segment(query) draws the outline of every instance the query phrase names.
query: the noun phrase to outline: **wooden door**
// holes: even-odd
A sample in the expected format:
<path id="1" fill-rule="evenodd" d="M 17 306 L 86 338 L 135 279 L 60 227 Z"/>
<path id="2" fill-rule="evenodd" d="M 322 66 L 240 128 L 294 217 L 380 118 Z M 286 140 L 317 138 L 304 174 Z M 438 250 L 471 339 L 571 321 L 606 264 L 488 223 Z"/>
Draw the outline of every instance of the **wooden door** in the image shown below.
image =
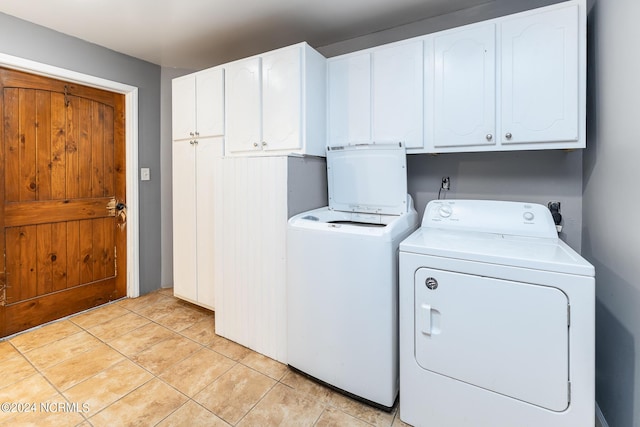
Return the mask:
<path id="1" fill-rule="evenodd" d="M 126 215 L 126 208 L 119 211 L 115 204 L 126 203 L 124 116 L 124 99 L 123 95 L 15 71 L 0 68 L 0 115 L 4 122 L 0 129 L 0 194 L 0 250 L 5 254 L 0 259 L 0 335 L 5 336 L 125 296 L 126 292 Z"/>

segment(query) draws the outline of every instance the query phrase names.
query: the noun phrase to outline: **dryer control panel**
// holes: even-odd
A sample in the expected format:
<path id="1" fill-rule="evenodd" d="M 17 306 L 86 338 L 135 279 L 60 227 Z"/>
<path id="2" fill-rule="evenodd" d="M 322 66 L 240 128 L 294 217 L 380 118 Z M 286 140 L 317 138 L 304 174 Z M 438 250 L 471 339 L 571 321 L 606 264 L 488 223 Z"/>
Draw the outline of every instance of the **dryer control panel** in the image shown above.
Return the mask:
<path id="1" fill-rule="evenodd" d="M 428 203 L 423 216 L 422 227 L 456 230 L 472 231 L 520 236 L 558 239 L 557 231 L 550 211 L 544 205 L 532 203 L 482 200 L 451 200 L 434 200 Z"/>

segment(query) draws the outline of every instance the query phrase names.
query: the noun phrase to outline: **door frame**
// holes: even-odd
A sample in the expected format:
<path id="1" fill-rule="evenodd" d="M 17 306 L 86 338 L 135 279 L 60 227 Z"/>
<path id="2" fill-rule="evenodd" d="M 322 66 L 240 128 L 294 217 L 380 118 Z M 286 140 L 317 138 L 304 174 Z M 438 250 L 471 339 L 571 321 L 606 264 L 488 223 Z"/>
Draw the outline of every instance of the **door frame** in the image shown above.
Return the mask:
<path id="1" fill-rule="evenodd" d="M 126 156 L 127 244 L 127 296 L 133 298 L 139 296 L 140 289 L 139 270 L 139 191 L 138 164 L 138 87 L 133 86 L 46 64 L 22 58 L 0 53 L 0 66 L 67 81 L 98 88 L 125 95 L 125 134 Z"/>

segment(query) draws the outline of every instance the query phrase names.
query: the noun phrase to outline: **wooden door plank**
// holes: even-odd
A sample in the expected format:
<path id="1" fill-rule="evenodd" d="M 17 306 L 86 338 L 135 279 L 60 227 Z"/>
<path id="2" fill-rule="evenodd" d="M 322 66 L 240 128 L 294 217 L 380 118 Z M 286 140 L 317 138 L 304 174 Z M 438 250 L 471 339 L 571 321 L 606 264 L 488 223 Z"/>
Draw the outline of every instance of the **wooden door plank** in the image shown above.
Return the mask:
<path id="1" fill-rule="evenodd" d="M 66 289 L 55 293 L 6 306 L 6 320 L 4 324 L 4 334 L 8 335 L 93 307 L 100 305 L 115 299 L 114 279 L 95 283 L 91 283 L 85 286 Z"/>
<path id="2" fill-rule="evenodd" d="M 19 96 L 20 150 L 20 175 L 19 179 L 20 185 L 20 201 L 36 200 L 36 149 L 35 114 L 36 110 L 35 105 L 35 91 L 31 90 L 20 89 Z"/>
<path id="3" fill-rule="evenodd" d="M 79 221 L 67 221 L 67 228 L 66 244 L 67 252 L 67 286 L 72 287 L 78 285 L 80 281 L 80 228 Z"/>
<path id="4" fill-rule="evenodd" d="M 115 234 L 117 229 L 116 224 L 115 218 L 104 218 L 103 222 L 105 241 L 106 254 L 105 265 L 105 277 L 112 277 L 116 275 L 115 268 Z"/>
<path id="5" fill-rule="evenodd" d="M 51 93 L 50 107 L 51 111 L 50 116 L 51 148 L 51 199 L 62 199 L 70 197 L 66 193 L 67 172 L 66 167 L 67 157 L 65 113 L 64 98 L 63 94 Z"/>
<path id="6" fill-rule="evenodd" d="M 105 149 L 104 138 L 104 105 L 94 102 L 92 104 L 91 144 L 92 152 L 91 162 L 92 166 L 91 183 L 91 197 L 101 197 L 105 195 L 104 190 L 104 153 Z"/>
<path id="7" fill-rule="evenodd" d="M 20 201 L 20 187 L 15 184 L 19 178 L 20 174 L 20 143 L 19 104 L 19 89 L 4 89 L 4 155 L 5 159 L 4 166 L 4 179 L 5 183 L 10 183 L 13 185 L 5 185 L 5 200 L 10 201 Z"/>
<path id="8" fill-rule="evenodd" d="M 93 249 L 92 245 L 93 241 L 93 229 L 91 220 L 83 220 L 79 222 L 80 264 L 80 283 L 87 283 L 93 281 Z"/>
<path id="9" fill-rule="evenodd" d="M 52 237 L 51 252 L 52 273 L 53 289 L 55 291 L 65 289 L 67 286 L 67 222 L 60 222 L 51 224 L 51 233 Z"/>
<path id="10" fill-rule="evenodd" d="M 104 122 L 103 126 L 104 130 L 104 177 L 103 184 L 104 192 L 103 196 L 111 196 L 115 195 L 114 191 L 115 187 L 114 176 L 114 125 L 113 127 L 114 114 L 113 107 L 105 106 L 104 111 Z"/>
<path id="11" fill-rule="evenodd" d="M 5 206 L 5 226 L 10 227 L 35 224 L 43 224 L 63 221 L 68 220 L 77 220 L 93 218 L 99 218 L 116 215 L 108 210 L 107 206 L 112 199 L 107 197 L 102 198 L 77 199 L 71 200 L 58 200 L 31 202 L 19 202 L 7 203 Z"/>
<path id="12" fill-rule="evenodd" d="M 91 145 L 92 139 L 91 131 L 92 117 L 91 119 L 92 111 L 90 101 L 83 99 L 78 99 L 78 111 L 76 115 L 76 125 L 79 126 L 78 153 L 78 167 L 79 191 L 77 197 L 84 198 L 92 197 L 91 188 L 92 166 L 91 160 L 92 158 L 92 149 Z"/>
<path id="13" fill-rule="evenodd" d="M 6 242 L 8 250 L 7 250 L 5 258 L 6 268 L 6 302 L 9 304 L 21 300 L 21 277 L 20 273 L 21 263 L 21 256 L 20 252 L 21 246 L 20 234 L 21 230 L 17 228 L 8 228 L 6 231 Z"/>
<path id="14" fill-rule="evenodd" d="M 37 254 L 36 252 L 37 276 L 37 295 L 44 295 L 53 292 L 52 264 L 51 261 L 51 246 L 52 242 L 51 229 L 51 224 L 38 224 L 36 228 Z"/>
<path id="15" fill-rule="evenodd" d="M 71 199 L 79 197 L 80 191 L 79 163 L 80 127 L 78 121 L 78 115 L 80 110 L 78 98 L 70 97 L 69 104 L 66 108 L 62 108 L 62 111 L 58 110 L 53 117 L 57 120 L 61 120 L 64 124 L 66 143 L 65 184 L 66 189 L 65 197 Z M 56 104 L 58 101 L 54 95 L 53 99 Z M 62 100 L 64 104 L 64 97 Z"/>
<path id="16" fill-rule="evenodd" d="M 50 92 L 46 91 L 36 91 L 35 95 L 36 99 L 36 119 L 35 119 L 36 133 L 36 200 L 51 200 L 51 167 L 52 163 L 51 140 L 51 99 Z"/>
<path id="17" fill-rule="evenodd" d="M 18 273 L 20 277 L 20 299 L 22 300 L 37 296 L 37 262 L 36 258 L 37 248 L 37 235 L 36 226 L 19 227 L 19 235 L 20 239 L 19 244 L 20 268 Z"/>
<path id="18" fill-rule="evenodd" d="M 94 219 L 96 220 L 91 220 L 93 229 L 93 240 L 92 244 L 93 248 L 93 259 L 94 263 L 93 272 L 93 281 L 104 279 L 106 276 L 105 260 L 107 255 L 106 253 L 103 223 L 102 219 Z"/>

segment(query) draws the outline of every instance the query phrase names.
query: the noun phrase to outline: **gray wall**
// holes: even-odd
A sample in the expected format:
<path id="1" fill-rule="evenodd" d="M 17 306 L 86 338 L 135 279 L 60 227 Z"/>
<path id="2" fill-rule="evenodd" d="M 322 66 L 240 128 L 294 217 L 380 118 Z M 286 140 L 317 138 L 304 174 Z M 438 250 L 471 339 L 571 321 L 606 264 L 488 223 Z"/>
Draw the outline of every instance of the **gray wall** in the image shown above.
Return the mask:
<path id="1" fill-rule="evenodd" d="M 640 223 L 634 218 L 640 210 L 640 199 L 637 188 L 640 177 L 640 61 L 637 44 L 640 39 L 640 2 L 636 0 L 597 0 L 589 16 L 589 80 L 588 147 L 584 154 L 583 243 L 583 254 L 596 268 L 596 397 L 610 427 L 640 426 L 640 282 Z"/>
<path id="2" fill-rule="evenodd" d="M 160 67 L 98 46 L 0 13 L 0 52 L 54 66 L 138 87 L 139 91 L 139 166 L 151 168 L 152 180 L 140 183 L 139 199 L 140 205 L 140 292 L 143 294 L 160 287 L 160 271 L 158 267 L 161 261 L 160 244 L 161 214 L 160 201 Z"/>

